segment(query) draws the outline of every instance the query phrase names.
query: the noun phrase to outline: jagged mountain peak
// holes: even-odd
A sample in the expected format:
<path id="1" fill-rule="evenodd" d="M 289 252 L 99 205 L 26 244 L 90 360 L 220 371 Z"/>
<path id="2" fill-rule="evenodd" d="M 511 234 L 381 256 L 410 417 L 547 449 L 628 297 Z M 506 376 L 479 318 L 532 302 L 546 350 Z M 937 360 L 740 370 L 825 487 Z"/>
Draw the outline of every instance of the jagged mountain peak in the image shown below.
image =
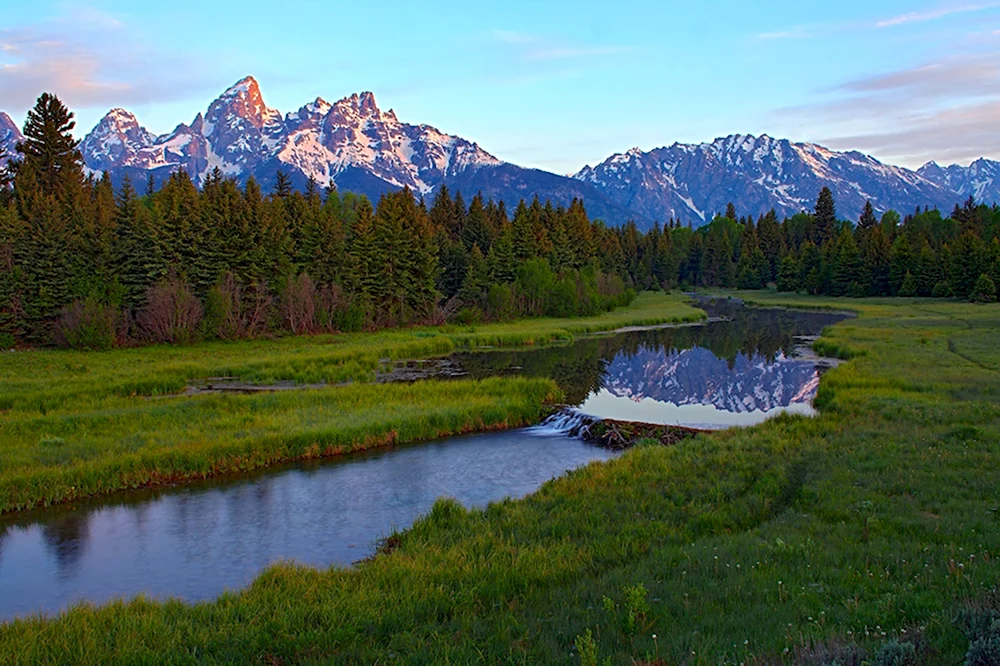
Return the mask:
<path id="1" fill-rule="evenodd" d="M 955 164 L 942 167 L 934 161 L 924 164 L 918 171 L 920 176 L 956 193 L 962 198 L 972 197 L 978 201 L 989 204 L 1000 202 L 1000 162 L 980 157 L 965 167 Z"/>
<path id="2" fill-rule="evenodd" d="M 7 161 L 16 154 L 16 145 L 24 139 L 20 130 L 7 113 L 0 112 L 0 151 L 3 155 L 0 159 L 0 168 L 6 165 Z"/>
<path id="3" fill-rule="evenodd" d="M 281 119 L 280 113 L 266 105 L 258 82 L 250 75 L 230 87 L 211 104 L 205 116 L 205 120 L 209 125 L 209 135 L 217 124 L 228 125 L 229 129 L 240 130 L 241 120 L 249 123 L 259 130 L 268 125 L 280 123 Z"/>
<path id="4" fill-rule="evenodd" d="M 742 212 L 758 215 L 773 209 L 787 215 L 812 208 L 819 190 L 826 185 L 833 190 L 841 216 L 856 219 L 869 199 L 879 212 L 892 208 L 912 209 L 917 206 L 950 205 L 954 193 L 909 170 L 884 164 L 857 151 L 839 152 L 815 143 L 798 143 L 765 135 L 735 134 L 698 144 L 675 143 L 668 147 L 615 155 L 595 167 L 586 167 L 573 177 L 598 186 L 615 203 L 647 219 L 662 220 L 669 218 L 706 221 L 733 201 Z"/>

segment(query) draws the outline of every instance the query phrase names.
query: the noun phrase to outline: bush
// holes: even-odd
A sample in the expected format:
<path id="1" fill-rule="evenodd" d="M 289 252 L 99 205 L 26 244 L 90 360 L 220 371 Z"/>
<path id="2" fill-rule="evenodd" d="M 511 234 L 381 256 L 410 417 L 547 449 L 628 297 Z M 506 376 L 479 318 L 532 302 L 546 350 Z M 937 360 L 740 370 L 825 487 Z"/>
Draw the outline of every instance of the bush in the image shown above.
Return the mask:
<path id="1" fill-rule="evenodd" d="M 237 339 L 257 336 L 265 332 L 272 310 L 274 300 L 263 283 L 255 283 L 246 290 L 231 271 L 214 287 L 208 293 L 205 304 L 205 311 L 202 328 L 207 336 L 225 339 Z"/>
<path id="2" fill-rule="evenodd" d="M 316 319 L 316 305 L 317 295 L 315 285 L 309 275 L 304 273 L 295 278 L 290 278 L 282 291 L 281 298 L 281 312 L 284 323 L 291 332 L 297 335 L 315 332 L 317 328 Z"/>
<path id="3" fill-rule="evenodd" d="M 916 297 L 918 294 L 917 283 L 915 277 L 908 271 L 905 276 L 897 296 L 904 297 Z"/>
<path id="4" fill-rule="evenodd" d="M 454 321 L 460 325 L 471 325 L 479 323 L 482 318 L 481 313 L 476 308 L 470 307 L 464 307 L 456 315 Z"/>
<path id="5" fill-rule="evenodd" d="M 944 280 L 942 280 L 934 285 L 931 296 L 935 298 L 947 298 L 953 296 L 953 291 L 949 282 Z"/>
<path id="6" fill-rule="evenodd" d="M 508 320 L 517 317 L 517 309 L 513 285 L 505 282 L 504 284 L 492 284 L 489 288 L 486 298 L 486 307 L 488 316 L 492 319 L 497 320 Z"/>
<path id="7" fill-rule="evenodd" d="M 204 307 L 191 292 L 186 283 L 177 278 L 169 278 L 147 291 L 145 300 L 146 304 L 137 317 L 137 325 L 147 339 L 155 342 L 170 343 L 190 343 L 196 339 L 199 326 L 204 314 Z"/>
<path id="8" fill-rule="evenodd" d="M 977 280 L 969 297 L 972 302 L 979 303 L 991 303 L 997 301 L 997 289 L 995 284 L 988 274 L 983 273 Z"/>
<path id="9" fill-rule="evenodd" d="M 917 653 L 915 645 L 909 642 L 900 642 L 896 640 L 890 640 L 882 646 L 879 651 L 871 661 L 871 666 L 916 666 L 917 662 Z"/>
<path id="10" fill-rule="evenodd" d="M 78 300 L 63 308 L 55 324 L 54 339 L 57 345 L 75 349 L 98 350 L 108 350 L 115 346 L 117 339 L 117 328 L 118 314 L 115 308 L 100 303 L 94 299 L 90 298 L 83 301 Z"/>

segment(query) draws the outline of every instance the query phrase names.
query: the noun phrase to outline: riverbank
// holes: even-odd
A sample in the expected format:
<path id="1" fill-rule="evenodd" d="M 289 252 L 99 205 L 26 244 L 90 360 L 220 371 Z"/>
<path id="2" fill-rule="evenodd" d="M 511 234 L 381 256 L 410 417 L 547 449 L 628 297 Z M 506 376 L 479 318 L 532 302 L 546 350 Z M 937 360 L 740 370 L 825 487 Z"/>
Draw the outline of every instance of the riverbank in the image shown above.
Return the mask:
<path id="1" fill-rule="evenodd" d="M 392 443 L 407 443 L 468 432 L 536 423 L 558 398 L 552 381 L 530 382 L 514 378 L 476 382 L 427 382 L 417 386 L 367 385 L 379 367 L 396 359 L 431 357 L 482 346 L 525 346 L 572 340 L 574 335 L 632 325 L 698 320 L 705 314 L 687 304 L 682 295 L 644 294 L 630 306 L 592 318 L 528 320 L 483 326 L 406 329 L 335 336 L 320 336 L 90 352 L 42 350 L 0 353 L 0 513 L 143 487 L 171 484 Z M 245 385 L 285 383 L 315 385 L 292 392 L 256 392 L 251 395 L 179 394 L 187 388 L 220 376 L 234 378 Z"/>
<path id="2" fill-rule="evenodd" d="M 248 471 L 287 462 L 328 457 L 383 446 L 419 442 L 457 434 L 519 427 L 540 421 L 560 397 L 553 381 L 503 378 L 478 381 L 426 382 L 418 384 L 358 385 L 262 395 L 226 395 L 183 398 L 84 413 L 49 415 L 6 419 L 0 429 L 0 449 L 5 463 L 0 472 L 0 513 L 72 501 L 125 490 L 166 485 Z"/>
<path id="3" fill-rule="evenodd" d="M 428 516 L 392 539 L 393 551 L 350 570 L 276 566 L 247 588 L 206 604 L 157 603 L 140 599 L 99 608 L 79 607 L 55 619 L 20 621 L 0 627 L 0 661 L 13 663 L 206 662 L 221 663 L 507 663 L 580 663 L 579 648 L 617 663 L 764 663 L 876 652 L 890 639 L 912 644 L 924 663 L 959 663 L 968 643 L 951 619 L 970 598 L 990 605 L 988 591 L 1000 576 L 996 458 L 1000 451 L 1000 307 L 929 301 L 838 301 L 751 293 L 751 299 L 776 304 L 845 306 L 861 314 L 828 330 L 822 340 L 852 352 L 853 360 L 823 375 L 818 418 L 778 417 L 759 426 L 686 439 L 671 447 L 639 445 L 611 463 L 591 465 L 546 485 L 532 497 L 474 512 L 442 499 Z"/>

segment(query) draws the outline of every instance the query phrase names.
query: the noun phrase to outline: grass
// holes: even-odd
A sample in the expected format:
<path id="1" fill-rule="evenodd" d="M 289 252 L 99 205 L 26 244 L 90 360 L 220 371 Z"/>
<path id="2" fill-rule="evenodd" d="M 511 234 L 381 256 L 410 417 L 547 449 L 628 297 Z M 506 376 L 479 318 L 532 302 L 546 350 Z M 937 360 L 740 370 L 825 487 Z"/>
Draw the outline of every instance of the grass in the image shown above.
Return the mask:
<path id="1" fill-rule="evenodd" d="M 817 419 L 783 416 L 753 428 L 700 436 L 669 447 L 642 445 L 613 461 L 575 470 L 522 501 L 505 501 L 471 512 L 446 499 L 394 541 L 394 549 L 352 569 L 317 570 L 288 564 L 270 568 L 247 589 L 198 605 L 137 599 L 99 607 L 79 606 L 53 619 L 22 620 L 0 627 L 0 664 L 178 663 L 320 664 L 325 663 L 524 663 L 701 664 L 787 662 L 813 645 L 850 645 L 872 656 L 888 639 L 920 636 L 921 659 L 927 663 L 960 664 L 967 644 L 951 618 L 965 600 L 980 598 L 1000 580 L 997 463 L 1000 447 L 1000 308 L 937 301 L 835 300 L 753 293 L 745 296 L 766 304 L 850 308 L 860 315 L 827 330 L 821 341 L 852 359 L 823 377 Z"/>
<path id="2" fill-rule="evenodd" d="M 537 422 L 558 399 L 558 390 L 552 381 L 514 378 L 401 385 L 362 385 L 255 395 L 214 395 L 131 404 L 83 413 L 10 417 L 0 425 L 0 511 L 12 511 L 126 490 L 245 471 L 292 460 L 327 457 L 372 447 L 417 442 L 465 432 L 509 428 Z"/>

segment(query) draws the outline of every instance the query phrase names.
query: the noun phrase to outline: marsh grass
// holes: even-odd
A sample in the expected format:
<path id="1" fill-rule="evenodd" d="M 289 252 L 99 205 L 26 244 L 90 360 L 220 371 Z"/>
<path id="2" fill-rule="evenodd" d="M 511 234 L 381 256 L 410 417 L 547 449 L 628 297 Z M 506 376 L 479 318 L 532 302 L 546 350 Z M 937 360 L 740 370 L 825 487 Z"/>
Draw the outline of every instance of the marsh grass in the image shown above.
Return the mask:
<path id="1" fill-rule="evenodd" d="M 547 484 L 523 501 L 502 501 L 476 511 L 443 499 L 409 530 L 393 536 L 393 550 L 352 569 L 317 570 L 285 563 L 268 569 L 247 589 L 198 605 L 137 599 L 96 608 L 81 605 L 54 619 L 27 619 L 0 627 L 0 663 L 407 663 L 605 663 L 789 663 L 800 656 L 910 654 L 907 643 L 922 646 L 917 658 L 948 665 L 962 662 L 970 643 L 952 620 L 967 600 L 980 598 L 1000 580 L 997 463 L 1000 447 L 1000 307 L 926 301 L 848 301 L 860 316 L 827 330 L 823 340 L 854 351 L 852 361 L 823 375 L 819 418 L 781 416 L 752 428 L 699 436 L 668 447 L 644 443 L 609 463 L 594 463 Z M 775 305 L 815 305 L 844 308 L 844 301 L 754 293 L 749 297 Z"/>
<path id="2" fill-rule="evenodd" d="M 288 461 L 325 457 L 378 446 L 416 442 L 465 432 L 516 427 L 538 421 L 560 395 L 552 381 L 513 378 L 380 386 L 359 384 L 340 388 L 251 395 L 216 395 L 176 398 L 154 402 L 138 401 L 75 414 L 9 415 L 0 424 L 0 513 L 125 490 L 246 471 Z"/>

